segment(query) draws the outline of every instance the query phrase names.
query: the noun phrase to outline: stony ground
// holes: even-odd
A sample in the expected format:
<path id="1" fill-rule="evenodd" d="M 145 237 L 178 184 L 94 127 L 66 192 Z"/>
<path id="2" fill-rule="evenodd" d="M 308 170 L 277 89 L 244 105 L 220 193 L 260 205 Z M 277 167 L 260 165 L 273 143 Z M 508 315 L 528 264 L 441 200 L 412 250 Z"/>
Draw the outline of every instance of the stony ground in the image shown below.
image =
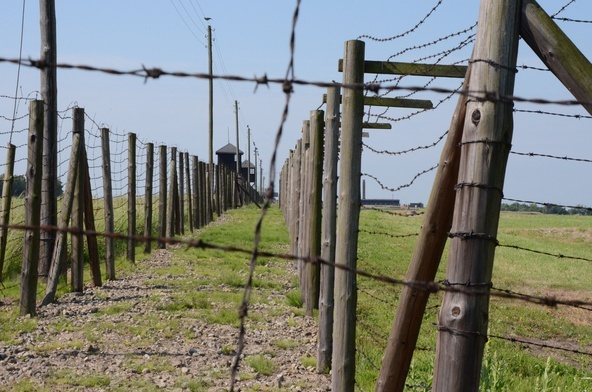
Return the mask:
<path id="1" fill-rule="evenodd" d="M 137 390 L 221 391 L 229 389 L 231 365 L 235 357 L 238 331 L 236 322 L 220 323 L 214 317 L 226 314 L 236 315 L 236 305 L 218 301 L 221 293 L 238 296 L 243 292 L 239 287 L 206 285 L 196 286 L 193 290 L 197 293 L 219 293 L 212 302 L 192 299 L 194 304 L 178 303 L 186 287 L 174 283 L 189 276 L 163 275 L 162 269 L 179 262 L 170 251 L 161 250 L 153 253 L 149 260 L 142 261 L 137 272 L 117 280 L 107 282 L 100 288 L 87 287 L 83 293 L 71 293 L 63 296 L 54 304 L 40 309 L 36 320 L 17 320 L 22 326 L 9 344 L 0 342 L 0 390 L 74 390 L 78 391 Z M 250 391 L 330 391 L 330 376 L 317 374 L 313 366 L 316 353 L 316 325 L 314 319 L 303 316 L 302 310 L 288 305 L 286 295 L 291 286 L 293 272 L 290 263 L 277 264 L 288 270 L 281 285 L 265 289 L 261 299 L 250 307 L 244 353 L 241 357 L 239 375 L 235 390 Z M 0 304 L 0 312 L 14 310 L 14 302 L 3 300 Z"/>

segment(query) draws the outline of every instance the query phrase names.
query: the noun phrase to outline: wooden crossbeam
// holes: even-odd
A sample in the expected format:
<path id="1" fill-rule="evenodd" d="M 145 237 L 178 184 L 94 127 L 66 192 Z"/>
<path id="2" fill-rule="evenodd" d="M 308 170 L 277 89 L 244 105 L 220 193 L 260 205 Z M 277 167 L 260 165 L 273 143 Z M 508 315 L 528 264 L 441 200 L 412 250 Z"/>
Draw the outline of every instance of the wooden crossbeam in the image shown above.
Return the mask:
<path id="1" fill-rule="evenodd" d="M 361 126 L 365 129 L 381 129 L 388 130 L 392 129 L 392 125 L 389 123 L 372 123 L 364 122 Z"/>
<path id="2" fill-rule="evenodd" d="M 392 98 L 380 97 L 364 97 L 364 105 L 367 106 L 395 107 L 404 108 L 427 109 L 433 109 L 433 103 L 429 100 L 407 99 Z M 323 94 L 323 103 L 326 103 L 327 98 L 326 94 Z"/>
<path id="3" fill-rule="evenodd" d="M 467 66 L 455 65 L 426 64 L 416 63 L 388 62 L 378 61 L 365 61 L 364 64 L 365 68 L 364 73 L 377 74 L 403 75 L 416 76 L 441 77 L 449 78 L 464 78 L 467 70 Z M 343 62 L 340 58 L 338 65 L 339 72 L 342 72 L 343 66 Z"/>

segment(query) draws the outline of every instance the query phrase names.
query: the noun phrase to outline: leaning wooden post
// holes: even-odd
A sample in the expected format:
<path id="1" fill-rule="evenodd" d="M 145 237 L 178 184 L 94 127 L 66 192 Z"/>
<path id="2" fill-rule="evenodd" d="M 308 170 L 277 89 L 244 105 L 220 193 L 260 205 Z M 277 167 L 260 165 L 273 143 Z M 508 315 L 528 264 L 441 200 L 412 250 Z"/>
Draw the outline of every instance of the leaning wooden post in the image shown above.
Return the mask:
<path id="1" fill-rule="evenodd" d="M 167 215 L 167 146 L 161 145 L 159 148 L 159 206 L 158 229 L 158 237 L 161 239 L 166 237 L 168 224 Z M 159 249 L 166 249 L 166 243 L 160 240 L 158 244 Z"/>
<path id="2" fill-rule="evenodd" d="M 456 193 L 454 187 L 457 182 L 460 157 L 460 144 L 462 137 L 466 111 L 467 95 L 462 93 L 459 98 L 451 123 L 446 141 L 441 153 L 438 168 L 428 203 L 426 213 L 405 280 L 409 281 L 430 282 L 434 281 L 451 227 Z M 430 295 L 428 291 L 406 285 L 402 290 L 389 338 L 376 387 L 376 392 L 404 391 L 406 378 L 417 342 L 426 306 Z M 463 93 L 469 89 L 470 81 L 470 65 L 463 86 Z"/>
<path id="3" fill-rule="evenodd" d="M 83 197 L 84 215 L 84 224 L 87 232 L 86 236 L 87 240 L 90 270 L 92 282 L 95 287 L 101 287 L 102 283 L 97 236 L 93 233 L 96 231 L 93 204 L 92 191 L 90 177 L 90 173 L 87 156 L 85 148 L 82 148 L 82 165 L 80 170 L 82 170 L 81 177 L 83 181 L 84 191 Z"/>
<path id="4" fill-rule="evenodd" d="M 308 244 L 307 255 L 311 260 L 320 256 L 321 247 L 322 180 L 323 158 L 324 120 L 324 112 L 320 110 L 313 110 L 310 115 L 310 166 L 309 170 L 310 180 L 310 192 L 307 196 L 309 209 L 308 210 L 307 232 L 308 236 Z M 306 311 L 307 316 L 313 316 L 314 309 L 318 309 L 320 286 L 320 267 L 318 263 L 309 263 L 306 263 L 307 280 Z"/>
<path id="5" fill-rule="evenodd" d="M 346 88 L 343 93 L 343 98 L 339 198 L 339 206 L 337 222 L 336 251 L 335 262 L 349 269 L 355 269 L 357 265 L 357 251 L 360 204 L 360 188 L 363 106 L 363 89 Z M 353 391 L 355 384 L 355 356 L 356 314 L 357 300 L 356 273 L 349 271 L 339 269 L 335 270 L 335 303 L 333 335 L 334 339 L 332 365 L 332 391 Z M 343 63 L 343 80 L 345 85 L 360 84 L 364 83 L 364 58 L 365 44 L 361 41 L 353 40 L 346 42 Z"/>
<path id="6" fill-rule="evenodd" d="M 445 292 L 439 316 L 433 391 L 478 391 L 484 344 L 487 340 L 487 331 L 489 311 L 489 293 L 500 210 L 506 165 L 511 145 L 513 129 L 513 103 L 507 99 L 491 100 L 491 97 L 505 97 L 513 95 L 519 30 L 520 0 L 482 0 L 478 19 L 479 27 L 477 33 L 470 77 L 473 94 L 467 103 L 465 123 L 461 147 L 461 156 L 453 221 L 450 236 L 451 240 L 446 277 L 446 282 L 454 286 L 461 285 L 474 292 L 470 294 L 461 292 Z M 475 296 L 475 291 L 482 293 Z"/>
<path id="7" fill-rule="evenodd" d="M 63 203 L 61 211 L 61 216 L 59 224 L 60 229 L 64 229 L 68 228 L 74 200 L 74 193 L 79 167 L 80 141 L 80 130 L 74 127 L 72 135 L 72 142 L 70 159 L 67 180 L 65 185 Z M 66 266 L 61 260 L 65 260 L 67 249 L 67 231 L 59 231 L 56 236 L 56 240 L 46 288 L 46 293 L 41 305 L 44 306 L 54 301 L 57 288 L 59 281 L 60 269 Z M 107 190 L 105 187 L 105 198 L 107 194 Z M 109 130 L 102 129 L 108 133 Z"/>
<path id="8" fill-rule="evenodd" d="M 175 188 L 176 180 L 176 171 L 177 147 L 171 147 L 170 170 L 170 179 L 168 204 L 167 213 L 167 227 L 166 236 L 170 238 L 174 237 L 175 233 L 175 198 L 174 194 L 176 190 Z"/>
<path id="9" fill-rule="evenodd" d="M 523 0 L 521 5 L 520 32 L 523 39 L 555 75 L 582 105 L 592 115 L 592 64 L 581 52 L 545 11 L 533 0 Z"/>
<path id="10" fill-rule="evenodd" d="M 151 242 L 148 238 L 152 237 L 152 204 L 154 165 L 154 147 L 153 143 L 147 143 L 146 148 L 146 167 L 145 190 L 145 199 L 144 214 L 145 218 L 144 227 L 144 236 L 146 240 L 144 244 L 144 253 L 151 253 Z"/>
<path id="11" fill-rule="evenodd" d="M 323 165 L 323 199 L 321 251 L 321 258 L 331 263 L 335 262 L 335 252 L 337 197 L 337 175 L 340 111 L 340 87 L 329 87 L 327 95 L 327 109 L 325 123 L 325 153 Z M 334 286 L 335 270 L 332 265 L 322 264 L 321 269 L 321 278 L 319 308 L 319 325 L 317 359 L 317 372 L 328 372 L 331 366 L 333 335 Z"/>
<path id="12" fill-rule="evenodd" d="M 185 175 L 186 179 L 187 197 L 187 204 L 188 202 L 187 210 L 188 214 L 189 232 L 193 232 L 194 225 L 193 218 L 193 212 L 192 203 L 193 205 L 192 194 L 191 183 L 190 168 L 189 153 L 185 151 Z"/>
<path id="13" fill-rule="evenodd" d="M 113 199 L 112 192 L 111 167 L 109 132 L 109 128 L 101 128 L 102 159 L 103 182 L 104 202 L 104 208 L 105 230 L 106 234 L 114 233 Z M 115 280 L 116 276 L 115 271 L 115 261 L 114 238 L 110 238 L 108 234 L 105 238 L 105 251 L 106 275 L 108 280 Z"/>
<path id="14" fill-rule="evenodd" d="M 8 143 L 7 150 L 6 167 L 3 182 L 1 223 L 0 232 L 0 282 L 4 281 L 2 274 L 3 269 L 7 243 L 7 240 L 9 231 L 7 226 L 9 223 L 10 219 L 12 191 L 15 157 L 16 148 L 14 144 Z"/>
<path id="15" fill-rule="evenodd" d="M 75 182 L 73 198 L 74 198 L 72 212 L 72 225 L 73 232 L 71 236 L 71 290 L 74 292 L 82 292 L 84 287 L 84 275 L 83 271 L 84 265 L 83 210 L 84 212 L 84 185 L 82 172 L 84 167 L 82 150 L 84 147 L 84 108 L 75 108 L 73 112 L 73 125 L 76 132 L 80 133 L 80 150 L 78 154 L 78 168 Z"/>
<path id="16" fill-rule="evenodd" d="M 40 229 L 41 187 L 42 163 L 44 115 L 44 102 L 39 100 L 30 101 L 29 110 L 28 155 L 26 177 L 25 216 L 25 225 L 33 228 L 25 230 L 24 235 L 23 257 L 21 275 L 20 316 L 24 316 L 28 314 L 32 316 L 36 315 L 36 301 L 40 242 Z"/>
<path id="17" fill-rule="evenodd" d="M 129 133 L 128 136 L 128 225 L 127 256 L 127 260 L 135 264 L 135 241 L 133 237 L 136 233 L 136 135 L 133 133 Z"/>
<path id="18" fill-rule="evenodd" d="M 179 166 L 178 171 L 178 190 L 179 204 L 178 206 L 179 222 L 178 222 L 180 234 L 183 235 L 184 233 L 185 220 L 184 218 L 185 210 L 184 201 L 185 203 L 184 186 L 184 182 L 185 178 L 184 173 L 184 153 L 179 151 L 178 162 Z"/>

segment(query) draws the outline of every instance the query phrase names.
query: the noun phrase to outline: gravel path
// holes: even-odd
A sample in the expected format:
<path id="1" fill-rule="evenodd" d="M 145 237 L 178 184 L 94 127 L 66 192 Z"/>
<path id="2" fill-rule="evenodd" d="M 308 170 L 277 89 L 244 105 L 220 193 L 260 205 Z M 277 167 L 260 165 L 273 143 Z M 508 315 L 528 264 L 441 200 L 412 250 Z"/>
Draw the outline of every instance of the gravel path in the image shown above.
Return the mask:
<path id="1" fill-rule="evenodd" d="M 162 275 L 162 269 L 179 262 L 170 251 L 160 250 L 152 253 L 150 260 L 139 262 L 138 272 L 114 281 L 107 281 L 102 288 L 87 287 L 83 293 L 71 293 L 60 297 L 56 303 L 39 310 L 38 320 L 18 320 L 26 326 L 9 344 L 0 342 L 0 390 L 98 391 L 105 390 L 138 390 L 221 391 L 230 389 L 230 365 L 235 357 L 238 328 L 234 325 L 211 322 L 200 313 L 203 309 L 213 316 L 236 312 L 236 304 L 223 302 L 195 303 L 185 311 L 173 307 L 181 294 L 175 282 L 188 276 Z M 316 354 L 316 324 L 314 319 L 302 316 L 302 310 L 287 305 L 286 294 L 291 288 L 293 273 L 291 263 L 277 262 L 277 267 L 289 270 L 283 277 L 282 288 L 264 288 L 259 294 L 267 298 L 250 306 L 247 327 L 246 346 L 242 357 L 236 391 L 330 391 L 330 376 L 317 374 L 311 363 Z M 193 290 L 217 295 L 211 298 L 220 298 L 220 292 L 238 296 L 243 289 L 224 285 L 200 285 Z M 257 372 L 250 364 L 256 360 L 268 365 Z M 8 311 L 16 305 L 5 302 L 0 304 L 0 312 Z"/>

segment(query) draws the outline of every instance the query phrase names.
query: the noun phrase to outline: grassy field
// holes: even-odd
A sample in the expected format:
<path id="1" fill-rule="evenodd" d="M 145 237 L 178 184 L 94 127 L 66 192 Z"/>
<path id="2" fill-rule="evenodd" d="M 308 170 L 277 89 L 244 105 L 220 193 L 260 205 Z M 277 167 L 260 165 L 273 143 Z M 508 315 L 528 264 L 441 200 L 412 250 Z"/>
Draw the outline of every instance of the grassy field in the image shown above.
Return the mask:
<path id="1" fill-rule="evenodd" d="M 492 338 L 487 344 L 482 372 L 481 391 L 592 391 L 592 357 L 574 353 Z M 548 256 L 502 246 L 497 249 L 493 277 L 494 287 L 535 295 L 553 296 L 564 299 L 592 300 L 592 262 Z M 516 338 L 530 342 L 592 352 L 592 311 L 561 306 L 550 308 L 514 300 L 491 298 L 490 335 Z M 509 213 L 502 213 L 498 238 L 502 245 L 514 245 L 549 253 L 592 258 L 592 217 Z M 362 391 L 373 390 L 391 325 L 401 287 L 382 283 L 366 278 L 359 278 L 358 283 L 357 369 L 356 382 Z M 418 233 L 423 216 L 400 217 L 365 209 L 361 214 L 358 268 L 374 273 L 399 278 L 404 278 L 417 237 L 394 238 L 377 232 L 401 235 Z M 202 264 L 211 264 L 210 274 L 201 274 L 199 282 L 180 280 L 189 287 L 196 284 L 221 285 L 238 288 L 245 284 L 246 266 L 245 256 L 217 251 L 205 252 L 182 248 L 175 251 L 179 257 L 197 260 Z M 434 361 L 438 307 L 441 302 L 441 295 L 433 295 L 429 302 L 418 344 L 407 382 L 407 390 L 430 390 Z M 223 218 L 198 236 L 211 243 L 251 248 L 253 239 L 253 226 L 260 210 L 251 207 L 231 212 L 231 215 L 245 217 L 241 224 L 225 223 Z M 283 253 L 287 251 L 287 233 L 278 209 L 273 207 L 264 223 L 263 250 Z M 1 315 L 0 337 L 8 340 L 21 329 L 34 329 L 34 320 L 9 321 L 13 316 Z M 274 277 L 280 272 L 275 264 L 267 266 L 265 262 L 258 265 L 254 286 L 261 289 L 275 284 Z M 201 300 L 189 294 L 175 299 L 174 306 L 192 308 Z M 18 298 L 18 288 L 3 289 L 3 296 Z M 445 275 L 447 251 L 436 279 L 442 280 Z M 298 292 L 291 292 L 286 300 L 295 305 L 299 305 Z M 128 274 L 130 266 L 119 259 L 118 270 Z M 183 270 L 170 269 L 162 274 L 184 274 Z M 264 366 L 259 358 L 254 358 L 252 366 Z M 4 287 L 11 287 L 17 281 L 6 281 Z M 230 323 L 236 322 L 232 315 L 227 315 Z M 213 318 L 225 315 L 212 313 Z"/>

